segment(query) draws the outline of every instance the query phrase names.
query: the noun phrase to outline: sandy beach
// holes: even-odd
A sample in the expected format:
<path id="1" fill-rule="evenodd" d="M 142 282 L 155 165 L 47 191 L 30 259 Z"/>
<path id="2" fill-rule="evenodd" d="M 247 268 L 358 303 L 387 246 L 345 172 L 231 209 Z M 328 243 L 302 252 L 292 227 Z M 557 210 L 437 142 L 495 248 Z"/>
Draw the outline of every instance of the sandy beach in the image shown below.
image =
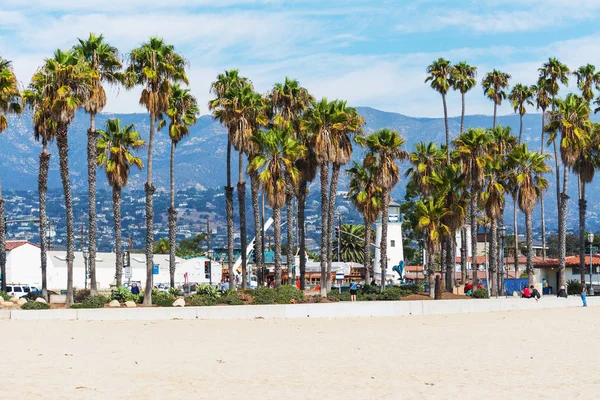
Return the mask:
<path id="1" fill-rule="evenodd" d="M 6 341 L 1 352 L 4 361 L 3 386 L 21 397 L 40 395 L 51 398 L 80 399 L 171 399 L 182 398 L 263 399 L 427 399 L 476 398 L 499 399 L 516 398 L 579 399 L 600 391 L 600 378 L 596 373 L 600 355 L 600 346 L 597 342 L 600 317 L 600 307 L 441 316 L 419 316 L 388 318 L 210 321 L 116 322 L 53 321 L 0 321 L 0 328 Z"/>

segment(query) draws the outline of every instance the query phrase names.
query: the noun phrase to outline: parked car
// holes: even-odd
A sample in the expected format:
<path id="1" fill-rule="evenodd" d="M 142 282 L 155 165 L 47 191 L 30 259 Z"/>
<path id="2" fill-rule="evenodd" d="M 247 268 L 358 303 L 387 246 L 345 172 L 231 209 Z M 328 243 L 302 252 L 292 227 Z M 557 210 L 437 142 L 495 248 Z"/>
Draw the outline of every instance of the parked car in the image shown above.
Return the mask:
<path id="1" fill-rule="evenodd" d="M 6 293 L 11 296 L 19 298 L 23 297 L 28 296 L 31 291 L 31 289 L 28 285 L 24 285 L 18 284 L 16 285 L 12 284 L 6 286 Z"/>

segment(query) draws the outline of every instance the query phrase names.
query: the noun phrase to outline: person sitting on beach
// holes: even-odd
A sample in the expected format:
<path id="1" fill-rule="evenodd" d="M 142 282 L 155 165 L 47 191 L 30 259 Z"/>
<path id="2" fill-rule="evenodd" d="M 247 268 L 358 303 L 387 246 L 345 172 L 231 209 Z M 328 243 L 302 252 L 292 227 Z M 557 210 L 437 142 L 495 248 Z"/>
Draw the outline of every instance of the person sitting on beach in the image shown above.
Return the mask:
<path id="1" fill-rule="evenodd" d="M 564 286 L 561 286 L 559 291 L 557 293 L 557 297 L 567 298 L 568 296 L 567 292 L 566 291 Z"/>
<path id="2" fill-rule="evenodd" d="M 535 285 L 531 285 L 530 287 L 531 291 L 531 298 L 535 298 L 537 303 L 541 296 L 539 292 L 534 286 Z"/>
<path id="3" fill-rule="evenodd" d="M 531 294 L 530 289 L 526 286 L 524 286 L 522 294 L 523 299 L 524 298 L 531 298 Z"/>
<path id="4" fill-rule="evenodd" d="M 472 292 L 473 286 L 472 282 L 470 281 L 468 281 L 465 285 L 464 289 L 464 293 L 468 295 L 469 295 L 469 292 Z"/>

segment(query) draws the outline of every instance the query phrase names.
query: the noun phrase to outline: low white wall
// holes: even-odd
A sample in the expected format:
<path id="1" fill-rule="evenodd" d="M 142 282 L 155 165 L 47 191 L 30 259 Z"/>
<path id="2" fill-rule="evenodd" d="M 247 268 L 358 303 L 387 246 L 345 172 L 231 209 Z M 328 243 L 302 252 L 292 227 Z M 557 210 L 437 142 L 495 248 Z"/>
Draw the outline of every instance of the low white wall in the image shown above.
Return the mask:
<path id="1" fill-rule="evenodd" d="M 220 319 L 289 318 L 335 318 L 358 317 L 382 317 L 492 312 L 498 311 L 577 307 L 582 305 L 579 297 L 572 296 L 567 299 L 551 297 L 544 297 L 538 302 L 530 299 L 510 298 L 489 299 L 422 301 L 350 302 L 311 304 L 226 306 L 170 308 L 155 307 L 151 308 L 91 309 L 20 310 L 11 310 L 0 313 L 0 318 L 8 318 L 18 320 L 142 320 L 199 319 Z M 600 298 L 588 298 L 588 303 L 591 307 L 600 305 Z"/>

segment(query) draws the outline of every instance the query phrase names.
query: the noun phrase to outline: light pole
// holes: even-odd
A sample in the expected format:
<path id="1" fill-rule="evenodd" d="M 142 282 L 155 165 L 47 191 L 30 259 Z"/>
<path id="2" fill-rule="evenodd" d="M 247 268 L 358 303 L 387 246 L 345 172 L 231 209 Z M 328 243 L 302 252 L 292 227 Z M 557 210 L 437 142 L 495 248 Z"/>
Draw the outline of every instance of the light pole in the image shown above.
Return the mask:
<path id="1" fill-rule="evenodd" d="M 505 271 L 504 249 L 504 243 L 506 235 L 506 227 L 505 225 L 501 225 L 498 229 L 498 233 L 501 240 L 500 254 L 501 264 L 501 271 Z M 504 278 L 501 286 L 501 290 L 504 291 L 505 296 L 506 294 L 506 282 Z M 499 274 L 502 278 L 503 274 L 503 273 Z M 517 257 L 516 251 L 515 253 L 515 257 Z"/>
<path id="2" fill-rule="evenodd" d="M 590 288 L 589 295 L 591 296 L 595 296 L 594 291 L 592 283 L 592 246 L 594 238 L 594 234 L 590 232 L 587 236 L 588 241 L 590 245 L 590 263 L 589 261 L 590 267 Z"/>

